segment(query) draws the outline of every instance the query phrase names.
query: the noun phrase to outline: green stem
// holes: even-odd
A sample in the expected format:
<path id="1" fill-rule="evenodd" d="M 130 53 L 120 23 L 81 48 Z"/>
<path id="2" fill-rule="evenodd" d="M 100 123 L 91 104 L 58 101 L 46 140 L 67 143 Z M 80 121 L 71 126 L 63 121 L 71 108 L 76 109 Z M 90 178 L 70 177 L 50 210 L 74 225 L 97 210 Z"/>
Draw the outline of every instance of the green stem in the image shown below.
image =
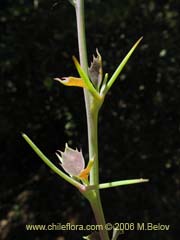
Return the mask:
<path id="1" fill-rule="evenodd" d="M 77 0 L 76 3 L 75 7 L 76 11 L 77 31 L 78 35 L 78 43 L 79 51 L 80 63 L 82 68 L 86 74 L 88 73 L 88 69 L 87 54 L 85 29 L 84 10 L 84 0 Z M 90 94 L 87 89 L 84 89 L 84 94 L 86 110 L 87 121 L 88 133 L 88 138 L 89 156 L 90 160 L 93 156 L 94 151 L 93 150 L 91 144 L 91 127 L 90 120 L 91 116 L 90 107 L 91 98 Z"/>
<path id="2" fill-rule="evenodd" d="M 76 11 L 77 28 L 78 36 L 78 41 L 79 53 L 81 66 L 86 73 L 88 72 L 87 52 L 86 43 L 85 27 L 84 12 L 84 0 L 77 0 L 76 3 L 75 7 Z"/>
<path id="3" fill-rule="evenodd" d="M 85 88 L 84 92 L 86 111 L 87 120 L 88 136 L 89 158 L 94 160 L 94 164 L 90 174 L 90 184 L 99 186 L 99 175 L 98 152 L 98 114 L 100 106 L 89 92 Z M 78 41 L 80 61 L 81 66 L 85 73 L 88 73 L 88 64 L 87 59 L 86 40 L 85 31 L 84 8 L 84 0 L 76 0 L 75 8 L 76 10 L 77 29 L 78 35 Z M 89 192 L 87 197 L 93 210 L 96 220 L 97 224 L 105 225 L 105 220 L 101 202 L 99 191 L 99 189 L 97 189 Z M 99 232 L 100 234 L 101 240 L 109 240 L 108 232 L 104 229 Z"/>
<path id="4" fill-rule="evenodd" d="M 99 190 L 94 190 L 96 191 L 89 192 L 91 193 L 88 200 L 89 200 L 90 204 L 94 214 L 97 224 L 102 226 L 102 230 L 99 231 L 101 240 L 109 240 L 109 238 L 107 230 L 105 228 L 106 223 L 105 220 L 102 206 L 101 201 Z"/>
<path id="5" fill-rule="evenodd" d="M 117 181 L 106 183 L 102 183 L 97 186 L 95 185 L 91 185 L 86 187 L 87 192 L 89 190 L 93 190 L 94 188 L 94 190 L 98 188 L 101 189 L 105 189 L 114 187 L 118 187 L 122 186 L 135 184 L 148 182 L 149 180 L 150 179 L 145 179 L 141 178 L 139 179 L 135 179 L 123 180 Z"/>

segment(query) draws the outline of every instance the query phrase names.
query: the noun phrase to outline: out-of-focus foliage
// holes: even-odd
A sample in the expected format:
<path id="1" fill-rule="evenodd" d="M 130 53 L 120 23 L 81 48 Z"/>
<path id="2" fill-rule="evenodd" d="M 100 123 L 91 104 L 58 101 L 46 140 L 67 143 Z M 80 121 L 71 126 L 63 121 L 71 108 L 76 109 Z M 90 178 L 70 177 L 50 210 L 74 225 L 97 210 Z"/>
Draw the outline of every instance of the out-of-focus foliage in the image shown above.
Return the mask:
<path id="1" fill-rule="evenodd" d="M 142 238 L 147 239 L 174 240 L 178 235 L 180 185 L 179 171 L 180 157 L 180 112 L 179 108 L 180 98 L 180 61 L 179 20 L 180 2 L 171 0 L 156 1 L 134 0 L 86 0 L 86 17 L 88 54 L 90 62 L 97 46 L 103 58 L 104 72 L 112 73 L 127 52 L 139 37 L 143 35 L 143 40 L 109 94 L 106 98 L 100 117 L 99 145 L 100 149 L 100 174 L 102 182 L 113 180 L 142 177 L 149 177 L 151 183 L 102 191 L 103 204 L 108 222 L 147 222 L 167 224 L 171 224 L 171 231 L 127 232 L 123 237 L 130 240 Z M 56 149 L 64 149 L 64 143 L 68 142 L 74 147 L 83 147 L 83 152 L 87 152 L 86 125 L 82 93 L 80 89 L 72 88 L 66 88 L 51 79 L 52 78 L 77 74 L 71 59 L 72 54 L 78 56 L 75 16 L 73 8 L 66 0 L 53 1 L 47 0 L 5 0 L 1 2 L 0 15 L 0 150 L 0 203 L 0 238 L 6 240 L 24 239 L 28 240 L 37 239 L 48 239 L 59 240 L 62 235 L 67 239 L 81 239 L 82 235 L 88 235 L 90 232 L 29 232 L 25 230 L 25 223 L 48 224 L 59 222 L 67 222 L 88 224 L 94 222 L 92 214 L 88 205 L 74 189 L 49 171 L 38 158 L 21 139 L 20 132 L 25 131 L 52 160 L 58 164 L 54 154 Z"/>

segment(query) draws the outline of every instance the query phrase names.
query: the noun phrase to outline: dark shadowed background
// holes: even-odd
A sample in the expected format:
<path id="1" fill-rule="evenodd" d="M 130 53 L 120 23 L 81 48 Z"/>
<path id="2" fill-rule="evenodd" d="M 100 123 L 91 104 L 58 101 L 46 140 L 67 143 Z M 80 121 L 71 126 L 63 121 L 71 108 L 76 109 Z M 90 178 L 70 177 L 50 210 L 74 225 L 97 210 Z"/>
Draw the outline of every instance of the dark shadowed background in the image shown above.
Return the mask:
<path id="1" fill-rule="evenodd" d="M 180 37 L 180 2 L 173 0 L 85 0 L 86 14 L 87 38 L 89 64 L 97 47 L 103 58 L 104 72 L 112 74 L 119 63 L 138 38 L 144 36 L 143 40 L 133 55 L 106 99 L 100 115 L 99 124 L 100 172 L 101 182 L 142 177 L 151 179 L 149 183 L 102 190 L 101 194 L 107 222 L 113 223 L 118 222 L 148 222 L 166 224 L 170 224 L 171 231 L 127 232 L 119 239 L 134 240 L 142 239 L 151 240 L 178 240 L 180 216 Z M 78 56 L 75 15 L 73 7 L 65 0 L 54 1 L 50 0 L 0 0 L 0 144 L 0 240 L 17 240 L 21 239 L 32 240 L 78 240 L 90 232 L 50 231 L 25 231 L 25 224 L 45 224 L 70 222 L 76 224 L 94 224 L 94 218 L 90 208 L 85 199 L 71 186 L 52 172 L 35 154 L 21 137 L 21 132 L 25 132 L 43 151 L 58 166 L 58 161 L 54 153 L 58 149 L 63 150 L 66 141 L 73 147 L 81 147 L 87 160 L 87 147 L 86 124 L 82 89 L 67 88 L 54 81 L 52 78 L 73 75 L 78 76 L 72 61 L 72 55 Z"/>

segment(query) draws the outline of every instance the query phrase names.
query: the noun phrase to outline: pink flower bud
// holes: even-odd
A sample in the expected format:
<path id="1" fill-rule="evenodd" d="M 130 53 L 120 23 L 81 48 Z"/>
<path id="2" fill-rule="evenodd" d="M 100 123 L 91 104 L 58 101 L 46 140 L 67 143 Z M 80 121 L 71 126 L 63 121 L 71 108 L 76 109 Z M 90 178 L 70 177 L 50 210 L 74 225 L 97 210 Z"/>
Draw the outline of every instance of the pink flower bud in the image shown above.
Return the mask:
<path id="1" fill-rule="evenodd" d="M 64 153 L 58 150 L 58 152 L 62 155 L 60 156 L 57 152 L 56 154 L 60 161 L 61 161 L 61 165 L 64 170 L 69 174 L 72 176 L 77 176 L 84 170 L 85 164 L 84 158 L 81 151 L 75 150 L 69 147 L 68 144 L 66 144 Z"/>

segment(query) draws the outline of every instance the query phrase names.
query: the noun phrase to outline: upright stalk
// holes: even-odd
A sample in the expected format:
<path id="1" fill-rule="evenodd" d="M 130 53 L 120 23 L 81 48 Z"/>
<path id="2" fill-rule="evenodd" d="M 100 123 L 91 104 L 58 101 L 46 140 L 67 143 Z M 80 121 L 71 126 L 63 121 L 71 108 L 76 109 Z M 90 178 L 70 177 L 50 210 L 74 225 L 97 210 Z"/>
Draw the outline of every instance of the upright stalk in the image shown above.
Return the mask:
<path id="1" fill-rule="evenodd" d="M 88 136 L 89 158 L 94 160 L 94 164 L 90 176 L 90 184 L 97 186 L 99 185 L 99 175 L 98 152 L 98 120 L 99 106 L 96 101 L 86 89 L 84 89 L 84 92 L 86 111 L 87 120 Z M 77 25 L 78 39 L 79 53 L 81 66 L 86 73 L 88 72 L 87 54 L 86 45 L 85 27 L 84 10 L 84 0 L 76 0 L 75 9 L 76 7 L 76 15 Z M 108 232 L 105 229 L 105 220 L 100 197 L 99 188 L 92 190 L 88 193 L 88 199 L 93 210 L 96 220 L 97 224 L 103 225 L 103 230 L 100 230 L 100 234 L 101 240 L 109 240 Z"/>
<path id="2" fill-rule="evenodd" d="M 75 5 L 76 11 L 77 30 L 78 36 L 78 45 L 79 49 L 80 63 L 82 68 L 87 74 L 88 70 L 87 52 L 86 43 L 85 28 L 84 9 L 84 0 L 77 0 Z M 92 138 L 93 140 L 92 133 L 92 123 L 93 121 L 91 111 L 90 112 L 91 106 L 91 96 L 88 90 L 84 89 L 84 94 L 86 111 L 87 121 L 88 135 L 88 139 L 89 157 L 90 159 L 94 158 L 94 152 L 97 152 L 97 150 L 94 151 L 94 146 L 92 146 Z"/>

